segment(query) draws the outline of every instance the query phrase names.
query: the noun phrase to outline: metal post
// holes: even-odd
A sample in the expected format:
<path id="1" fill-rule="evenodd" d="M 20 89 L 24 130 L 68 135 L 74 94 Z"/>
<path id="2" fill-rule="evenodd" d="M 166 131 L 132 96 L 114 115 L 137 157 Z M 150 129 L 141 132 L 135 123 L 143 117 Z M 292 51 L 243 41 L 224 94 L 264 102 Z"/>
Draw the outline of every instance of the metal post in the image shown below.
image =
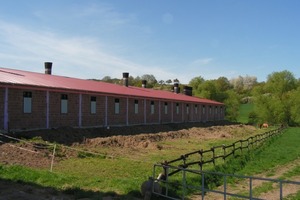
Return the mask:
<path id="1" fill-rule="evenodd" d="M 283 198 L 283 194 L 282 185 L 282 181 L 280 179 L 280 200 L 284 199 Z"/>
<path id="2" fill-rule="evenodd" d="M 204 178 L 205 174 L 202 172 L 204 171 L 201 171 L 202 179 L 202 184 L 201 188 L 202 192 L 201 190 L 202 200 L 204 200 L 205 190 L 204 182 L 205 178 L 204 180 L 205 176 Z"/>
<path id="3" fill-rule="evenodd" d="M 227 191 L 227 186 L 226 175 L 224 175 L 224 200 L 226 200 L 226 191 L 227 193 L 226 189 Z"/>
<path id="4" fill-rule="evenodd" d="M 183 191 L 181 192 L 183 192 L 182 196 L 182 200 L 184 200 L 186 187 L 186 170 L 185 169 L 181 170 L 183 171 L 183 183 L 182 181 L 183 187 Z"/>
<path id="5" fill-rule="evenodd" d="M 252 178 L 251 176 L 249 181 L 250 181 L 249 185 L 250 183 L 250 188 L 248 189 L 250 189 L 249 193 L 250 191 L 249 197 L 250 195 L 249 199 L 252 199 Z"/>

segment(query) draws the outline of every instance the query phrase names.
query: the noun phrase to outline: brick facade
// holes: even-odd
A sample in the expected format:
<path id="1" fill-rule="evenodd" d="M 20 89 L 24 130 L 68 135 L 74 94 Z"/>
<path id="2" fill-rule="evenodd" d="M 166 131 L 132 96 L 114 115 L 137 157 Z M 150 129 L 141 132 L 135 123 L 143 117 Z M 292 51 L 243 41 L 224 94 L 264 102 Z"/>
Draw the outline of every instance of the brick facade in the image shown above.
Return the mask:
<path id="1" fill-rule="evenodd" d="M 224 106 L 206 105 L 192 103 L 163 100 L 140 98 L 117 96 L 110 96 L 98 94 L 84 94 L 68 92 L 58 92 L 41 90 L 8 88 L 8 114 L 9 128 L 14 130 L 54 128 L 61 127 L 91 127 L 114 126 L 123 126 L 145 124 L 174 123 L 190 122 L 213 121 L 224 119 Z M 0 88 L 0 129 L 7 129 L 5 122 L 5 88 Z M 31 108 L 30 112 L 24 111 L 24 107 L 27 95 L 31 104 Z"/>

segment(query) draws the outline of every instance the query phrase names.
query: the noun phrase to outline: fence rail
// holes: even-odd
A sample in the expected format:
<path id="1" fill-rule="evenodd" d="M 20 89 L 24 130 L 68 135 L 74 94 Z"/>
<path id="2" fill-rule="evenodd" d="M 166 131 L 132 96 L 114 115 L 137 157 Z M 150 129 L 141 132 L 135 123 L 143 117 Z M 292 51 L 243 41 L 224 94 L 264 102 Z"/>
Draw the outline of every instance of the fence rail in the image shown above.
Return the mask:
<path id="1" fill-rule="evenodd" d="M 276 179 L 266 178 L 247 176 L 232 174 L 228 174 L 216 172 L 212 172 L 195 170 L 188 169 L 180 167 L 171 166 L 167 166 L 167 170 L 172 170 L 176 171 L 177 170 L 182 173 L 182 181 L 180 186 L 178 183 L 169 182 L 168 180 L 155 180 L 163 182 L 165 189 L 163 193 L 159 193 L 153 190 L 152 193 L 156 195 L 175 200 L 185 199 L 187 190 L 193 188 L 194 190 L 198 190 L 201 194 L 201 199 L 204 200 L 205 198 L 205 194 L 208 192 L 219 194 L 223 195 L 223 199 L 226 200 L 228 196 L 241 198 L 246 199 L 255 200 L 259 200 L 262 198 L 256 197 L 253 193 L 253 181 L 256 180 L 265 181 L 279 184 L 278 190 L 279 190 L 278 194 L 278 199 L 283 199 L 284 193 L 283 188 L 284 184 L 300 185 L 300 181 L 293 181 Z M 248 195 L 237 194 L 235 193 L 231 193 L 227 191 L 228 187 L 228 177 L 243 179 L 248 179 L 249 183 Z M 209 189 L 205 184 L 206 179 L 207 175 L 212 175 L 223 176 L 223 187 L 218 190 Z M 186 178 L 188 173 L 195 174 L 201 176 L 197 186 L 187 184 Z M 182 196 L 171 196 L 169 191 L 171 187 L 175 185 L 175 183 L 177 188 L 181 187 L 182 192 Z M 160 168 L 165 166 L 157 163 L 154 167 L 153 175 L 157 174 L 156 173 L 156 168 Z"/>
<path id="2" fill-rule="evenodd" d="M 203 200 L 205 192 L 213 192 L 223 194 L 225 200 L 227 195 L 242 198 L 251 199 L 255 199 L 252 195 L 252 180 L 256 179 L 259 180 L 265 180 L 280 183 L 280 195 L 282 198 L 282 183 L 289 183 L 296 184 L 300 185 L 300 182 L 287 181 L 271 179 L 266 179 L 255 177 L 243 176 L 228 174 L 224 174 L 216 172 L 209 172 L 203 171 L 203 166 L 209 164 L 213 163 L 214 166 L 217 160 L 221 159 L 225 162 L 227 158 L 238 153 L 243 153 L 243 151 L 252 149 L 258 147 L 269 138 L 282 134 L 285 127 L 281 126 L 279 128 L 260 134 L 255 135 L 243 140 L 239 140 L 228 145 L 223 145 L 215 146 L 205 150 L 202 149 L 192 152 L 181 155 L 180 157 L 170 161 L 166 161 L 160 164 L 154 165 L 153 173 L 153 177 L 157 177 L 157 168 L 161 168 L 165 176 L 165 180 L 155 180 L 158 181 L 162 181 L 166 186 L 166 194 L 159 194 L 170 199 L 179 199 L 168 196 L 168 187 L 171 183 L 169 177 L 175 174 L 182 173 L 182 185 L 181 185 L 183 192 L 182 199 L 184 199 L 186 190 L 192 188 L 193 188 L 201 192 Z M 226 183 L 227 185 L 226 177 L 230 177 L 249 178 L 250 183 L 249 196 L 242 196 L 237 194 L 233 194 L 226 192 Z M 205 174 L 216 174 L 224 176 L 224 191 L 216 191 L 205 188 Z M 200 186 L 195 186 L 187 184 L 187 173 L 191 173 L 200 175 L 202 180 Z M 199 165 L 199 170 L 188 168 L 195 165 Z M 189 159 L 193 156 L 197 156 L 195 160 Z M 179 185 L 178 184 L 175 180 L 175 184 Z"/>
<path id="3" fill-rule="evenodd" d="M 172 166 L 177 163 L 177 167 L 187 168 L 193 165 L 199 165 L 201 170 L 203 170 L 203 166 L 212 162 L 215 166 L 217 160 L 222 159 L 225 163 L 225 161 L 229 156 L 234 155 L 239 151 L 241 154 L 246 148 L 248 152 L 250 149 L 255 147 L 262 143 L 271 137 L 281 134 L 285 127 L 282 126 L 277 129 L 271 130 L 267 132 L 253 136 L 243 140 L 239 140 L 231 144 L 227 145 L 221 145 L 212 147 L 206 150 L 201 149 L 196 151 L 181 155 L 180 157 L 170 161 L 164 161 L 163 166 Z M 189 160 L 190 156 L 198 156 L 198 161 L 193 160 Z M 175 172 L 171 172 L 173 173 L 168 175 L 176 174 Z M 174 170 L 177 171 L 179 170 Z"/>

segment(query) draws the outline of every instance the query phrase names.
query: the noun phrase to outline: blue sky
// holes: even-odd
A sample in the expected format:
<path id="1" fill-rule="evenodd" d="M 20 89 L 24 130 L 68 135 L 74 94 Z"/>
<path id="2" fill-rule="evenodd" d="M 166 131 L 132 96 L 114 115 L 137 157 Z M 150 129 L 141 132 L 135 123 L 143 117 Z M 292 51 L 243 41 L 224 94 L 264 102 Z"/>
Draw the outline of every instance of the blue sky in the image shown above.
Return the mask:
<path id="1" fill-rule="evenodd" d="M 124 71 L 135 77 L 145 74 L 152 74 L 159 80 L 178 79 L 182 83 L 187 83 L 194 77 L 201 76 L 206 79 L 215 79 L 221 76 L 225 76 L 229 79 L 241 76 L 256 76 L 259 81 L 265 81 L 268 74 L 289 69 L 298 79 L 300 75 L 299 65 L 300 55 L 300 1 L 296 0 L 129 0 L 12 0 L 0 0 L 0 67 L 19 69 L 40 72 L 44 72 L 43 63 L 47 60 L 53 62 L 53 74 L 82 78 L 93 78 L 100 79 L 106 76 L 121 78 Z"/>

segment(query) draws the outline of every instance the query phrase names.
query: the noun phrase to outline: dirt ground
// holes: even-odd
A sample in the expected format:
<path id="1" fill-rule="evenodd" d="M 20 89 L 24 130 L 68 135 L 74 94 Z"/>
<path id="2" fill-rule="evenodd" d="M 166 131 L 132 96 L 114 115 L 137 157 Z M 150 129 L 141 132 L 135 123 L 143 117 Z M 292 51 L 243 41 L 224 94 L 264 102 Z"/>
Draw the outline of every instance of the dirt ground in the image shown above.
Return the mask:
<path id="1" fill-rule="evenodd" d="M 221 124 L 205 124 L 201 123 L 179 124 L 158 125 L 148 126 L 120 127 L 84 129 L 75 129 L 66 127 L 58 129 L 47 130 L 29 131 L 10 133 L 9 135 L 13 137 L 25 139 L 39 138 L 45 141 L 54 142 L 65 145 L 69 147 L 83 147 L 86 149 L 98 147 L 116 147 L 140 149 L 150 149 L 159 148 L 156 142 L 174 139 L 185 138 L 199 138 L 203 139 L 220 138 L 231 138 L 238 132 L 251 133 L 256 128 L 251 126 L 235 124 L 229 124 L 224 122 Z M 49 168 L 52 153 L 52 149 L 46 145 L 35 144 L 23 142 L 17 142 L 0 136 L 0 163 L 8 165 L 18 164 L 38 168 Z M 0 199 L 49 199 L 53 200 L 58 199 L 74 199 L 73 195 L 68 195 L 54 190 L 50 188 L 40 188 L 37 186 L 10 182 L 6 180 L 0 180 Z M 68 153 L 66 156 L 58 159 L 67 159 L 73 155 Z M 111 197 L 106 197 L 107 200 L 111 199 Z"/>

